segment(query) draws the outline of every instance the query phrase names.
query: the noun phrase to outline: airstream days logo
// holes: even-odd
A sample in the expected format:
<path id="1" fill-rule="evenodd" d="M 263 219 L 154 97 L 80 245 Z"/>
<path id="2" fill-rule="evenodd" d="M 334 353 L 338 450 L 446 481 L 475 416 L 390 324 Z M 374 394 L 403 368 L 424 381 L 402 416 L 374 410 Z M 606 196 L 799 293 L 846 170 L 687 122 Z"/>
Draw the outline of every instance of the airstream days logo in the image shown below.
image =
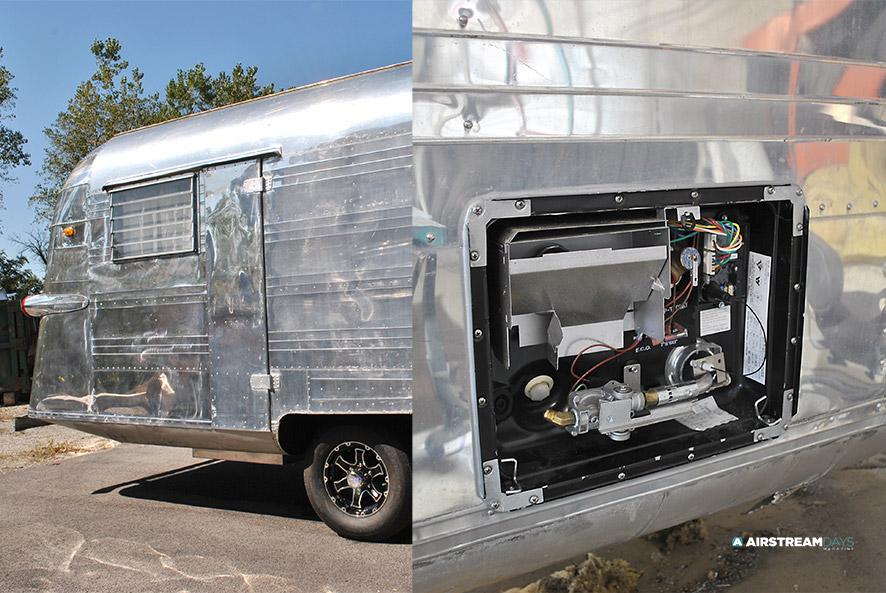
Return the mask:
<path id="1" fill-rule="evenodd" d="M 832 550 L 852 550 L 856 543 L 853 537 L 762 537 L 749 536 L 745 541 L 742 537 L 734 537 L 732 540 L 732 547 L 817 547 Z"/>

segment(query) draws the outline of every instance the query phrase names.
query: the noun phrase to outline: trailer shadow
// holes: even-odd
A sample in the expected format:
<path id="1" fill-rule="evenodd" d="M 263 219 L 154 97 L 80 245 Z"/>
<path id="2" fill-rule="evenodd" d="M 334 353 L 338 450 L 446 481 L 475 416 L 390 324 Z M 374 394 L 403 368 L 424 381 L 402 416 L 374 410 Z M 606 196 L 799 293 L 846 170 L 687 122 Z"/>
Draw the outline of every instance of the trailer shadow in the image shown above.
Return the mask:
<path id="1" fill-rule="evenodd" d="M 172 470 L 101 488 L 92 492 L 93 496 L 116 492 L 122 496 L 170 503 L 316 521 L 320 521 L 310 505 L 302 479 L 302 466 L 298 463 L 282 466 L 276 466 L 216 460 L 207 460 Z"/>

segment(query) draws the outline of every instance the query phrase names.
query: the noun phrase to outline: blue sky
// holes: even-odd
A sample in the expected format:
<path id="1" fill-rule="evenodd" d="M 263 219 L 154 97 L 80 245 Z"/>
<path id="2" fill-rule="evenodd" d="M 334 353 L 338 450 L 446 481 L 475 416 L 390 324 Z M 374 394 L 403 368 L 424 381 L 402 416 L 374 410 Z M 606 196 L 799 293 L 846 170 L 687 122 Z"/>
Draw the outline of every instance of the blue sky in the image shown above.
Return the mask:
<path id="1" fill-rule="evenodd" d="M 287 88 L 411 59 L 411 0 L 324 0 L 320 1 L 294 0 L 238 2 L 109 1 L 75 2 L 14 1 L 0 0 L 0 43 L 4 56 L 1 63 L 14 75 L 13 86 L 18 89 L 14 120 L 6 120 L 4 125 L 24 133 L 33 166 L 12 170 L 19 182 L 2 184 L 5 209 L 0 211 L 0 249 L 15 256 L 20 248 L 9 241 L 11 235 L 29 230 L 34 216 L 26 201 L 37 182 L 46 144 L 43 129 L 51 125 L 81 82 L 91 77 L 96 65 L 89 48 L 93 40 L 114 37 L 121 41 L 123 57 L 143 72 L 146 92 L 161 92 L 178 69 L 186 69 L 202 61 L 209 73 L 229 72 L 237 62 L 258 66 L 258 83 Z M 43 270 L 33 265 L 39 275 Z"/>

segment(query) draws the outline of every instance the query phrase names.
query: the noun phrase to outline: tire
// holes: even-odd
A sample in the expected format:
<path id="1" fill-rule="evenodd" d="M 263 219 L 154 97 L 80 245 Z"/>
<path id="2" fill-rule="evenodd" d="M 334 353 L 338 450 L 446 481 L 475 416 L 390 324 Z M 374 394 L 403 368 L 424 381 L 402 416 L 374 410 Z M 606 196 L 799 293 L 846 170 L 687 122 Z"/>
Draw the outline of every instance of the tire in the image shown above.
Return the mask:
<path id="1" fill-rule="evenodd" d="M 409 458 L 401 446 L 384 432 L 353 425 L 342 425 L 325 431 L 315 438 L 309 450 L 304 475 L 306 491 L 311 504 L 317 514 L 333 531 L 346 538 L 367 541 L 383 541 L 398 533 L 411 522 L 411 470 Z"/>

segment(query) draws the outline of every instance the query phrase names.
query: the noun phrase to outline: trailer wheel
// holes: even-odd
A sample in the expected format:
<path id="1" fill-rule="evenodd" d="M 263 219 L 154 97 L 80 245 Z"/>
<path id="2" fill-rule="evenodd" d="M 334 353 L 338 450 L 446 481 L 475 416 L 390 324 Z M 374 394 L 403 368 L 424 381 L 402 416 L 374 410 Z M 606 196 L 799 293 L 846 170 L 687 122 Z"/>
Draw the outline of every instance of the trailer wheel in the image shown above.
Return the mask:
<path id="1" fill-rule="evenodd" d="M 309 500 L 316 513 L 330 528 L 343 537 L 368 541 L 381 541 L 393 536 L 407 526 L 411 517 L 411 471 L 409 459 L 402 447 L 386 434 L 362 427 L 350 425 L 332 428 L 320 434 L 312 444 L 304 474 L 305 485 Z"/>

